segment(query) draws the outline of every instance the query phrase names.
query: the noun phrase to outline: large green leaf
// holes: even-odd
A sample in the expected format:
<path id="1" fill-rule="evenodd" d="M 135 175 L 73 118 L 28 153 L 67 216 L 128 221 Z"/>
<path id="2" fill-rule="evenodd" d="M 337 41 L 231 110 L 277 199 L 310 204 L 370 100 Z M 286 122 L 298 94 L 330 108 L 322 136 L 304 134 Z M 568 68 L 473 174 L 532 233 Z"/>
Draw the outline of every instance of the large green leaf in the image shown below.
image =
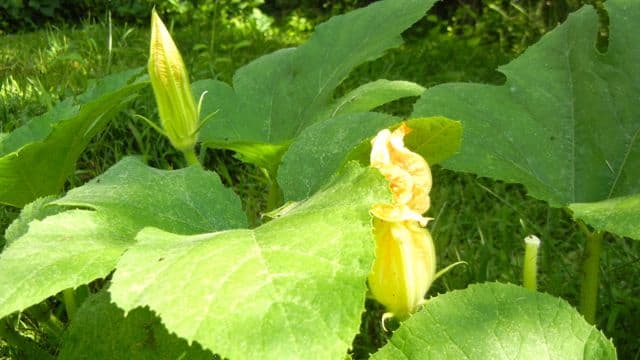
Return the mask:
<path id="1" fill-rule="evenodd" d="M 593 8 L 586 6 L 570 16 L 567 21 L 545 36 L 521 56 L 500 69 L 508 78 L 503 86 L 472 84 L 447 84 L 434 87 L 426 91 L 415 106 L 414 115 L 442 115 L 461 120 L 465 131 L 460 154 L 444 164 L 448 167 L 526 185 L 530 195 L 547 201 L 554 206 L 565 206 L 572 203 L 588 203 L 640 193 L 640 83 L 640 43 L 637 38 L 640 15 L 640 1 L 610 0 L 605 3 L 610 21 L 608 51 L 599 54 L 595 44 L 598 31 L 598 16 Z"/>
<path id="2" fill-rule="evenodd" d="M 206 348 L 231 359 L 338 359 L 344 357 L 358 328 L 365 301 L 366 281 L 373 258 L 373 246 L 369 210 L 373 203 L 389 200 L 387 185 L 376 170 L 349 163 L 330 185 L 273 220 L 253 230 L 236 230 L 183 237 L 149 227 L 138 234 L 137 243 L 126 252 L 118 264 L 110 290 L 113 301 L 127 311 L 146 305 L 160 316 L 167 329 L 190 341 L 197 341 Z"/>
<path id="3" fill-rule="evenodd" d="M 80 308 L 64 335 L 63 344 L 57 359 L 62 360 L 66 359 L 73 360 L 85 359 L 98 360 L 125 359 L 173 360 L 178 359 L 213 359 L 213 353 L 204 350 L 197 344 L 188 345 L 186 341 L 168 332 L 161 322 L 159 318 L 147 309 L 139 308 L 130 312 L 125 316 L 124 312 L 111 302 L 107 291 L 101 292 L 87 299 Z"/>
<path id="4" fill-rule="evenodd" d="M 113 270 L 119 257 L 133 243 L 137 231 L 149 225 L 177 233 L 191 234 L 246 226 L 246 220 L 240 206 L 240 201 L 231 191 L 223 187 L 217 175 L 195 167 L 174 171 L 163 171 L 150 168 L 135 158 L 125 158 L 102 175 L 84 186 L 72 190 L 63 198 L 54 202 L 55 206 L 78 206 L 95 210 L 71 210 L 31 222 L 27 232 L 9 245 L 0 255 L 0 318 L 15 311 L 21 310 L 67 288 L 75 287 L 105 276 Z"/>
<path id="5" fill-rule="evenodd" d="M 33 119 L 27 124 L 0 139 L 0 203 L 21 207 L 40 197 L 58 193 L 62 188 L 69 174 L 73 172 L 76 161 L 92 137 L 99 132 L 124 104 L 131 100 L 142 87 L 147 86 L 145 81 L 134 81 L 141 75 L 142 69 L 134 69 L 125 72 L 108 76 L 98 82 L 84 94 L 74 100 L 68 99 L 60 103 L 47 113 Z"/>
<path id="6" fill-rule="evenodd" d="M 305 129 L 290 147 L 284 156 L 278 172 L 278 182 L 282 189 L 286 201 L 296 201 L 306 198 L 328 181 L 331 175 L 344 163 L 346 158 L 359 160 L 367 164 L 369 160 L 370 146 L 368 142 L 360 146 L 356 151 L 351 151 L 365 140 L 372 138 L 379 130 L 399 124 L 400 118 L 380 113 L 355 113 L 335 117 L 315 124 Z M 404 140 L 409 148 L 425 157 L 430 164 L 437 163 L 455 154 L 460 144 L 461 128 L 458 122 L 441 117 L 411 119 L 406 122 L 412 130 Z"/>
<path id="7" fill-rule="evenodd" d="M 428 301 L 423 309 L 401 325 L 387 344 L 371 358 L 376 359 L 582 359 L 616 359 L 615 347 L 596 328 L 586 322 L 578 312 L 563 300 L 549 295 L 535 292 L 513 285 L 494 283 L 485 283 L 440 295 Z"/>
<path id="8" fill-rule="evenodd" d="M 353 11 L 345 15 L 337 16 L 318 26 L 309 41 L 297 48 L 284 49 L 262 57 L 238 70 L 233 79 L 233 88 L 221 82 L 210 80 L 194 83 L 194 91 L 197 97 L 205 90 L 209 92 L 204 101 L 203 116 L 218 111 L 215 117 L 204 126 L 200 133 L 200 140 L 208 147 L 233 148 L 236 142 L 245 143 L 244 150 L 248 148 L 247 143 L 261 146 L 265 144 L 286 145 L 308 126 L 335 112 L 337 106 L 333 101 L 333 92 L 354 68 L 363 63 L 379 57 L 387 50 L 402 44 L 400 34 L 423 16 L 436 0 L 387 0 L 377 2 L 367 7 Z M 410 89 L 406 86 L 385 86 L 385 96 L 376 96 L 375 104 L 405 96 L 416 96 L 415 89 Z M 245 159 L 262 165 L 277 163 L 279 159 L 255 159 L 247 156 Z M 275 156 L 283 154 L 279 151 Z"/>

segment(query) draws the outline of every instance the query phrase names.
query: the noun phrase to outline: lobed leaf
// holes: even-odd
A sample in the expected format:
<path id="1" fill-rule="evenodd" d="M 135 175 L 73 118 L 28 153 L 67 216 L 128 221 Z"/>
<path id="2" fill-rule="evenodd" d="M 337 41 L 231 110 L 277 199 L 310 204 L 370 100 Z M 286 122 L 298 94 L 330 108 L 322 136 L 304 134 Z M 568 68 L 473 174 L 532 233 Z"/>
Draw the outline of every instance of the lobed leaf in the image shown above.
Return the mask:
<path id="1" fill-rule="evenodd" d="M 57 207 L 56 212 L 60 211 L 60 207 L 83 207 L 95 210 L 74 209 L 32 221 L 26 233 L 13 241 L 0 255 L 0 318 L 34 304 L 67 288 L 75 287 L 106 276 L 114 269 L 120 256 L 133 242 L 137 232 L 148 225 L 177 233 L 188 234 L 246 226 L 246 220 L 238 198 L 229 190 L 223 187 L 216 174 L 194 167 L 173 171 L 151 169 L 135 158 L 125 158 L 102 175 L 83 186 L 72 190 L 64 197 L 51 203 Z"/>
<path id="2" fill-rule="evenodd" d="M 473 284 L 468 289 L 452 291 L 429 300 L 422 310 L 403 323 L 386 345 L 373 355 L 372 359 L 558 359 L 616 359 L 615 347 L 601 332 L 586 322 L 578 312 L 562 299 L 528 290 L 514 285 L 496 283 Z"/>
<path id="3" fill-rule="evenodd" d="M 282 358 L 333 359 L 344 357 L 358 329 L 366 295 L 366 280 L 373 258 L 373 247 L 369 211 L 371 204 L 388 199 L 385 182 L 375 170 L 361 167 L 352 163 L 328 186 L 307 200 L 298 204 L 281 216 L 253 230 L 235 230 L 189 236 L 181 236 L 149 227 L 139 233 L 136 245 L 130 248 L 119 261 L 110 290 L 113 300 L 128 312 L 139 306 L 147 306 L 161 317 L 168 330 L 190 341 L 196 341 L 222 356 L 235 359 Z"/>
<path id="4" fill-rule="evenodd" d="M 99 132 L 118 111 L 125 104 L 133 98 L 140 89 L 146 86 L 146 82 L 134 81 L 142 74 L 140 68 L 104 77 L 84 94 L 78 97 L 76 106 L 71 98 L 58 104 L 50 111 L 33 119 L 27 124 L 0 139 L 0 203 L 20 207 L 40 197 L 58 193 L 62 188 L 67 178 L 74 168 L 76 161 L 92 137 Z"/>
<path id="5" fill-rule="evenodd" d="M 413 116 L 442 115 L 461 120 L 465 131 L 460 154 L 444 163 L 449 168 L 524 184 L 531 196 L 547 201 L 553 206 L 564 206 L 574 203 L 591 203 L 640 193 L 640 96 L 640 65 L 640 44 L 635 35 L 640 17 L 640 3 L 621 0 L 612 0 L 604 3 L 610 17 L 609 42 L 607 53 L 599 53 L 595 46 L 598 24 L 596 12 L 588 6 L 569 16 L 567 21 L 546 35 L 520 57 L 499 69 L 508 77 L 503 86 L 472 84 L 445 84 L 428 89 L 415 105 Z M 611 223 L 608 227 L 611 231 L 624 226 Z"/>
<path id="6" fill-rule="evenodd" d="M 283 49 L 262 57 L 239 69 L 233 78 L 233 88 L 219 81 L 207 80 L 192 84 L 196 97 L 206 90 L 210 93 L 205 98 L 202 116 L 217 112 L 216 116 L 203 127 L 200 133 L 200 139 L 205 146 L 243 151 L 233 144 L 238 143 L 270 144 L 285 147 L 307 127 L 332 115 L 340 104 L 334 104 L 333 92 L 356 66 L 378 58 L 387 50 L 402 44 L 400 34 L 423 16 L 436 0 L 388 0 L 377 2 L 344 15 L 336 16 L 318 26 L 310 40 L 297 48 Z M 379 83 L 360 90 L 363 100 L 349 111 L 360 110 L 405 96 L 416 96 L 416 85 L 393 83 Z M 283 152 L 276 152 L 268 159 L 258 159 L 260 167 L 263 163 L 272 164 L 270 169 L 273 174 Z M 373 86 L 377 86 L 376 91 L 371 91 Z M 253 157 L 246 157 L 250 161 L 254 161 Z"/>

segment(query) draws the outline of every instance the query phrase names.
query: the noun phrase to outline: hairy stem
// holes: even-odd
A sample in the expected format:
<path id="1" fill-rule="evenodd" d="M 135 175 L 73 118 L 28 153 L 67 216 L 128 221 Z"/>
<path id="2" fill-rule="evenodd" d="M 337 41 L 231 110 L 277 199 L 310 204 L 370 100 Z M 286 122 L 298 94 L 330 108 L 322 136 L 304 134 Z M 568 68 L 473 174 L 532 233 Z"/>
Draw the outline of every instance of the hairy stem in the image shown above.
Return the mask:
<path id="1" fill-rule="evenodd" d="M 199 166 L 201 165 L 195 153 L 194 149 L 190 149 L 188 150 L 184 150 L 182 151 L 189 166 L 197 165 Z"/>
<path id="2" fill-rule="evenodd" d="M 582 278 L 580 300 L 580 311 L 589 323 L 595 324 L 598 292 L 600 277 L 600 259 L 602 248 L 603 236 L 603 232 L 591 232 L 583 225 L 580 226 L 587 232 L 587 237 L 583 262 L 582 267 Z"/>

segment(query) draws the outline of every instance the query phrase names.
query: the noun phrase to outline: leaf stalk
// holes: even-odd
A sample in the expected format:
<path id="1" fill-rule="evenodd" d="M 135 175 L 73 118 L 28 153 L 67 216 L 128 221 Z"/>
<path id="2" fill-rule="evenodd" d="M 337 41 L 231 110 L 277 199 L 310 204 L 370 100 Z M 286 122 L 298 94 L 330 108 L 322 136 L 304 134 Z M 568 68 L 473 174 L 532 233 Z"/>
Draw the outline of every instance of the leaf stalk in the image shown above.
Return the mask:
<path id="1" fill-rule="evenodd" d="M 603 232 L 596 231 L 592 232 L 588 230 L 584 224 L 580 223 L 581 228 L 586 232 L 587 236 L 583 263 L 582 266 L 582 276 L 580 300 L 580 311 L 590 324 L 595 324 L 596 318 L 597 301 L 600 278 L 600 261 L 602 249 L 603 236 Z"/>
<path id="2" fill-rule="evenodd" d="M 525 250 L 523 272 L 523 286 L 528 289 L 533 291 L 537 291 L 537 263 L 538 251 L 540 244 L 540 239 L 534 235 L 529 235 L 524 239 L 525 243 Z"/>
<path id="3" fill-rule="evenodd" d="M 198 165 L 196 166 L 201 166 L 201 165 L 193 149 L 189 149 L 187 150 L 183 150 L 182 152 L 189 166 Z"/>
<path id="4" fill-rule="evenodd" d="M 75 318 L 75 315 L 77 310 L 77 306 L 75 297 L 75 293 L 73 288 L 64 289 L 62 293 L 68 320 L 71 321 Z"/>

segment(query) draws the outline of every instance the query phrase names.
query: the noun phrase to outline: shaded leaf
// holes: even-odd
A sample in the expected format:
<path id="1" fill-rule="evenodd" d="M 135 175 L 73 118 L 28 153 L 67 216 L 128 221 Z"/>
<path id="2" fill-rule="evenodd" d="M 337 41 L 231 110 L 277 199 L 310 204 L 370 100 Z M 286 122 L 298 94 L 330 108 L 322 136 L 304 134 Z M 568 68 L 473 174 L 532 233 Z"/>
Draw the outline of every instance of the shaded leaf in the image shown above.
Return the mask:
<path id="1" fill-rule="evenodd" d="M 224 187 L 216 174 L 197 167 L 192 167 L 171 171 L 161 170 L 149 167 L 136 158 L 126 157 L 108 171 L 85 185 L 71 190 L 62 198 L 53 203 L 59 205 L 91 208 L 145 226 L 151 226 L 182 234 L 193 234 L 202 232 L 248 226 L 241 208 L 240 200 L 231 190 Z"/>
<path id="2" fill-rule="evenodd" d="M 138 308 L 125 315 L 123 311 L 110 302 L 109 295 L 105 290 L 88 298 L 82 305 L 64 335 L 63 344 L 57 359 L 61 360 L 68 359 L 72 360 L 81 359 L 101 360 L 122 359 L 147 359 L 151 360 L 162 359 L 213 359 L 214 355 L 194 343 L 190 347 L 186 341 L 168 332 L 158 317 L 145 308 Z"/>
<path id="3" fill-rule="evenodd" d="M 343 114 L 370 111 L 389 102 L 406 97 L 416 97 L 421 95 L 426 90 L 421 85 L 407 81 L 392 81 L 381 79 L 363 85 L 353 90 L 339 99 L 335 101 L 327 118 Z"/>
<path id="4" fill-rule="evenodd" d="M 378 58 L 387 50 L 402 44 L 400 34 L 423 16 L 436 0 L 389 0 L 377 2 L 344 15 L 334 17 L 317 27 L 310 40 L 297 48 L 283 49 L 262 57 L 239 69 L 233 78 L 233 88 L 219 81 L 207 80 L 193 84 L 195 95 L 199 96 L 205 90 L 211 94 L 205 97 L 202 116 L 218 111 L 215 117 L 204 126 L 200 133 L 200 140 L 208 147 L 232 148 L 236 142 L 287 146 L 303 129 L 322 119 L 334 109 L 333 94 L 335 90 L 355 67 L 365 62 Z M 277 164 L 283 152 L 276 152 L 270 160 L 260 159 L 266 163 Z M 375 100 L 391 99 L 396 96 L 384 96 Z"/>
<path id="5" fill-rule="evenodd" d="M 148 306 L 159 315 L 169 330 L 190 341 L 197 341 L 205 347 L 226 357 L 237 359 L 282 358 L 335 359 L 344 357 L 358 328 L 365 301 L 366 281 L 373 258 L 373 247 L 369 211 L 371 204 L 389 199 L 386 183 L 375 170 L 360 167 L 352 163 L 328 186 L 306 201 L 298 204 L 284 215 L 253 230 L 237 230 L 189 236 L 181 236 L 151 228 L 144 229 L 137 237 L 137 244 L 129 249 L 119 262 L 110 291 L 115 302 L 127 311 L 140 306 Z"/>
<path id="6" fill-rule="evenodd" d="M 379 113 L 354 113 L 335 117 L 315 124 L 305 129 L 284 155 L 278 174 L 278 182 L 283 191 L 285 201 L 295 201 L 305 199 L 326 183 L 344 161 L 346 155 L 355 147 L 366 139 L 371 138 L 380 130 L 400 122 L 401 118 Z"/>
<path id="7" fill-rule="evenodd" d="M 131 100 L 142 87 L 146 86 L 146 82 L 133 82 L 141 75 L 142 69 L 135 69 L 105 77 L 86 93 L 78 97 L 77 106 L 71 98 L 61 102 L 50 111 L 33 119 L 27 124 L 2 138 L 0 144 L 0 203 L 20 207 L 40 197 L 58 193 L 62 188 L 67 178 L 73 171 L 76 161 L 92 137 L 100 131 L 125 103 Z"/>
<path id="8" fill-rule="evenodd" d="M 549 33 L 517 59 L 498 69 L 508 77 L 503 86 L 472 84 L 445 84 L 428 89 L 415 105 L 414 116 L 442 115 L 461 120 L 465 131 L 460 154 L 445 163 L 447 167 L 526 185 L 531 196 L 547 201 L 554 206 L 601 201 L 607 199 L 640 193 L 640 96 L 640 65 L 640 43 L 635 35 L 640 17 L 640 2 L 612 0 L 605 3 L 610 19 L 609 47 L 605 54 L 598 53 L 595 45 L 598 29 L 598 18 L 593 8 L 586 6 L 570 16 L 567 21 Z"/>
<path id="9" fill-rule="evenodd" d="M 295 201 L 303 199 L 312 194 L 329 180 L 330 176 L 347 160 L 357 160 L 365 164 L 369 164 L 369 156 L 371 149 L 368 139 L 373 138 L 381 129 L 397 126 L 401 122 L 401 118 L 379 113 L 354 113 L 340 116 L 315 124 L 304 130 L 286 152 L 278 173 L 278 182 L 283 190 L 285 201 Z M 459 123 L 442 117 L 433 118 L 411 119 L 406 122 L 413 131 L 406 137 L 406 143 L 411 150 L 419 153 L 432 165 L 455 154 L 460 144 L 461 128 Z"/>
<path id="10" fill-rule="evenodd" d="M 428 300 L 423 309 L 401 325 L 387 345 L 373 355 L 373 359 L 550 359 L 616 359 L 616 352 L 612 343 L 594 327 L 586 322 L 578 312 L 563 300 L 549 295 L 535 292 L 513 285 L 496 283 L 475 284 L 466 289 L 453 291 Z"/>
<path id="11" fill-rule="evenodd" d="M 632 196 L 615 198 L 593 203 L 575 203 L 568 206 L 573 212 L 573 216 L 586 222 L 599 229 L 638 240 L 640 240 L 640 193 Z"/>

